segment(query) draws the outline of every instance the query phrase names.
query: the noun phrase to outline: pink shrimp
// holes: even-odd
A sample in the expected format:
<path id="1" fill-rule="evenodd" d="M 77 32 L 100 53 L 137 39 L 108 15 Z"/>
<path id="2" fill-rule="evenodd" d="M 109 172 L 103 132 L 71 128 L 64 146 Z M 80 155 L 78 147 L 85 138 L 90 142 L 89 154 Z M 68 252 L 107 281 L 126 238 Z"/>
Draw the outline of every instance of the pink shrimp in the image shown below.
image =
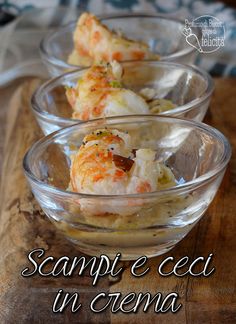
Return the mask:
<path id="1" fill-rule="evenodd" d="M 118 33 L 111 31 L 104 25 L 93 15 L 89 13 L 83 13 L 78 20 L 74 35 L 74 41 L 75 49 L 69 57 L 68 62 L 75 65 L 84 65 L 86 66 L 103 61 L 108 62 L 115 60 L 119 61 L 130 60 L 159 59 L 158 55 L 151 52 L 147 44 L 143 43 L 143 42 L 131 40 L 121 36 Z"/>
<path id="2" fill-rule="evenodd" d="M 94 65 L 87 70 L 74 88 L 66 88 L 66 95 L 71 106 L 74 112 L 72 116 L 74 118 L 82 120 L 87 120 L 106 116 L 123 115 L 127 115 L 137 113 L 143 114 L 148 113 L 149 110 L 148 105 L 143 98 L 131 90 L 124 88 L 121 82 L 121 79 L 123 71 L 122 67 L 118 62 L 114 61 L 113 62 L 101 65 Z"/>
<path id="3" fill-rule="evenodd" d="M 127 179 L 127 172 L 125 165 L 126 157 L 121 157 L 119 161 L 116 160 L 120 157 L 115 153 L 119 153 L 123 150 L 125 143 L 123 138 L 119 136 L 119 132 L 114 133 L 111 131 L 105 129 L 101 130 L 98 130 L 84 137 L 83 143 L 78 152 L 73 158 L 72 163 L 70 177 L 71 175 L 71 186 L 74 191 L 87 192 L 93 190 L 95 185 L 102 186 L 107 183 L 113 184 L 118 188 L 121 182 L 123 185 Z M 130 169 L 130 164 L 127 168 Z M 121 159 L 121 163 L 119 163 Z"/>

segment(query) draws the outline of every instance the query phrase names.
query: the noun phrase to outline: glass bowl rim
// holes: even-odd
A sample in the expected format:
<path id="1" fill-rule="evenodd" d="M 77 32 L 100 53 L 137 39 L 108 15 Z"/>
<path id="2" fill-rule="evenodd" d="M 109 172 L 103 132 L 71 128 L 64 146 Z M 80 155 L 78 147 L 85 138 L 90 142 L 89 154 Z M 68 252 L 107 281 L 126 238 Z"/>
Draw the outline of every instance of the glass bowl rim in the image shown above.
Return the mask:
<path id="1" fill-rule="evenodd" d="M 186 112 L 198 106 L 206 100 L 211 96 L 214 90 L 214 82 L 212 78 L 209 73 L 202 69 L 193 65 L 187 65 L 179 63 L 172 62 L 158 61 L 125 61 L 120 64 L 125 65 L 131 63 L 135 63 L 145 65 L 153 65 L 163 67 L 170 67 L 170 66 L 174 68 L 183 69 L 187 71 L 191 71 L 202 77 L 206 82 L 206 87 L 205 91 L 201 95 L 201 96 L 183 105 L 177 106 L 176 108 L 157 114 L 164 116 L 171 116 L 182 112 Z M 65 122 L 71 125 L 79 122 L 83 122 L 82 120 L 69 118 L 60 117 L 47 112 L 43 109 L 41 109 L 41 101 L 44 94 L 47 90 L 55 84 L 61 82 L 59 81 L 65 79 L 69 79 L 79 74 L 84 72 L 89 68 L 84 68 L 82 69 L 78 69 L 64 73 L 59 76 L 52 78 L 45 82 L 40 86 L 36 89 L 31 98 L 31 106 L 34 112 L 41 117 L 49 121 L 61 122 Z"/>
<path id="2" fill-rule="evenodd" d="M 73 21 L 61 27 L 46 34 L 42 39 L 39 46 L 40 53 L 43 59 L 45 59 L 50 63 L 58 67 L 68 69 L 75 69 L 79 67 L 65 62 L 66 61 L 61 60 L 56 57 L 49 54 L 47 48 L 47 46 L 51 39 L 51 37 L 64 32 L 69 29 L 76 24 L 76 21 Z M 184 20 L 164 14 L 152 14 L 143 12 L 145 13 L 136 13 L 122 14 L 116 13 L 118 14 L 113 14 L 97 15 L 98 19 L 102 21 L 110 19 L 129 18 L 133 18 L 137 17 L 144 18 L 157 18 L 165 20 L 174 22 L 181 25 L 184 25 Z M 193 47 L 189 46 L 179 51 L 173 53 L 169 55 L 163 56 L 159 60 L 167 60 L 176 59 L 185 56 L 197 50 Z M 143 61 L 148 61 L 147 59 Z"/>
<path id="3" fill-rule="evenodd" d="M 72 125 L 58 130 L 42 138 L 34 143 L 24 156 L 23 161 L 23 167 L 25 175 L 37 186 L 51 194 L 55 194 L 63 197 L 72 198 L 104 199 L 108 200 L 113 199 L 141 199 L 156 198 L 167 194 L 182 193 L 192 189 L 196 189 L 205 184 L 220 173 L 227 165 L 231 156 L 231 147 L 227 138 L 219 131 L 213 127 L 203 123 L 181 118 L 152 115 L 132 115 L 128 116 L 125 116 L 102 118 Z M 110 125 L 122 123 L 122 121 L 127 123 L 127 119 L 130 119 L 130 123 L 135 121 L 134 119 L 144 122 L 145 120 L 150 121 L 154 119 L 172 122 L 177 122 L 181 125 L 185 125 L 202 131 L 221 141 L 224 147 L 224 151 L 220 160 L 215 168 L 192 180 L 173 187 L 152 192 L 137 194 L 107 195 L 89 194 L 67 191 L 48 184 L 38 179 L 31 170 L 30 161 L 31 155 L 42 145 L 46 145 L 67 134 L 74 130 L 76 128 L 85 128 L 97 123 L 98 123 L 98 127 L 102 127 L 106 124 Z M 101 123 L 103 120 L 103 126 Z"/>

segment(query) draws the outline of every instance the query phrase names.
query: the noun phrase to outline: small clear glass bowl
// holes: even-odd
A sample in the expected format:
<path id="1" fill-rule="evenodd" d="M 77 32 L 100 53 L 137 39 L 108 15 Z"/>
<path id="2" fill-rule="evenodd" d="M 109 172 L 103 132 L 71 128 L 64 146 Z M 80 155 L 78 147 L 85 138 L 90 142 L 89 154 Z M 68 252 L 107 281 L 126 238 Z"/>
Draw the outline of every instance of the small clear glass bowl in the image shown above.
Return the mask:
<path id="1" fill-rule="evenodd" d="M 199 68 L 171 62 L 141 61 L 135 62 L 126 62 L 122 63 L 124 71 L 123 80 L 124 86 L 137 92 L 144 88 L 155 88 L 158 93 L 158 97 L 171 100 L 176 106 L 176 108 L 160 113 L 160 115 L 173 116 L 202 121 L 208 108 L 214 87 L 213 81 L 209 74 L 203 70 Z M 74 86 L 84 73 L 85 69 L 66 73 L 61 76 L 48 81 L 38 88 L 32 97 L 31 104 L 37 120 L 41 128 L 46 135 L 61 128 L 69 126 L 82 121 L 71 118 L 73 112 L 65 94 L 65 86 Z"/>
<path id="2" fill-rule="evenodd" d="M 163 15 L 149 14 L 129 14 L 125 15 L 116 15 L 100 17 L 101 22 L 108 26 L 112 30 L 119 30 L 127 37 L 131 39 L 143 41 L 148 44 L 151 50 L 161 56 L 161 60 L 168 61 L 173 61 L 181 63 L 190 64 L 194 63 L 197 56 L 197 50 L 186 42 L 185 37 L 182 33 L 184 26 L 184 22 L 176 18 L 168 17 Z M 76 26 L 76 22 L 72 22 L 64 27 L 49 33 L 43 39 L 40 45 L 40 51 L 42 59 L 48 70 L 51 76 L 58 76 L 65 72 L 78 68 L 78 66 L 72 65 L 67 63 L 68 57 L 74 48 L 73 39 L 73 33 Z"/>
<path id="3" fill-rule="evenodd" d="M 213 199 L 220 184 L 231 155 L 231 148 L 226 138 L 217 130 L 205 124 L 176 118 L 150 115 L 137 115 L 94 120 L 67 127 L 47 136 L 35 143 L 24 157 L 23 165 L 25 174 L 36 198 L 44 212 L 60 231 L 69 239 L 78 245 L 79 249 L 85 253 L 97 256 L 103 253 L 112 258 L 118 253 L 122 253 L 122 259 L 135 259 L 143 254 L 150 257 L 164 253 L 172 248 L 185 237 L 204 213 Z M 162 160 L 170 167 L 178 182 L 178 186 L 150 193 L 123 195 L 95 195 L 70 192 L 68 188 L 71 156 L 81 144 L 85 134 L 105 127 L 129 132 L 135 143 L 135 148 L 150 148 L 156 150 L 158 159 Z"/>

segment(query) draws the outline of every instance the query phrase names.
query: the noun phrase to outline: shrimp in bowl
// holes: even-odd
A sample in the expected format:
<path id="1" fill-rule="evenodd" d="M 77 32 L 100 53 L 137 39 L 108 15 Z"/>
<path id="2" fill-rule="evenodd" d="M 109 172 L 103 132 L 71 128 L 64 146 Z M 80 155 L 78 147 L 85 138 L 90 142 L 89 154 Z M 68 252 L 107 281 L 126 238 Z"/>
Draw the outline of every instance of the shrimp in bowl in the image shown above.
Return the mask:
<path id="1" fill-rule="evenodd" d="M 70 182 L 69 189 L 75 192 L 98 195 L 115 195 L 138 194 L 152 192 L 170 187 L 176 185 L 176 181 L 171 169 L 167 167 L 164 163 L 156 160 L 156 154 L 155 150 L 142 148 L 135 150 L 132 146 L 132 142 L 131 137 L 128 132 L 124 132 L 114 129 L 98 129 L 84 137 L 82 144 L 76 153 L 72 156 L 72 160 L 70 172 Z M 115 214 L 125 216 L 138 211 L 142 205 L 142 199 L 139 203 L 132 206 L 117 206 L 117 204 L 103 205 L 85 204 L 81 201 L 81 210 L 93 215 Z"/>
<path id="2" fill-rule="evenodd" d="M 73 35 L 74 43 L 74 51 L 69 55 L 68 62 L 70 64 L 82 66 L 89 66 L 98 63 L 102 61 L 106 62 L 110 62 L 113 60 L 121 61 L 130 60 L 141 60 L 148 59 L 159 60 L 159 55 L 151 52 L 148 45 L 142 42 L 131 40 L 123 36 L 119 32 L 110 31 L 106 26 L 101 23 L 97 17 L 90 13 L 83 13 L 79 18 Z"/>
<path id="3" fill-rule="evenodd" d="M 126 115 L 137 114 L 149 114 L 149 107 L 144 98 L 133 91 L 125 88 L 122 84 L 122 75 L 123 71 L 122 66 L 117 62 L 115 61 L 107 64 L 97 65 L 93 66 L 86 71 L 81 79 L 79 79 L 75 87 L 66 87 L 66 96 L 74 112 L 73 113 L 72 118 L 79 119 L 84 121 L 101 117 Z"/>
<path id="4" fill-rule="evenodd" d="M 73 110 L 72 118 L 84 121 L 97 118 L 113 116 L 140 114 L 159 113 L 163 111 L 172 109 L 176 107 L 170 100 L 162 99 L 158 99 L 156 94 L 157 90 L 150 88 L 144 88 L 138 93 L 124 86 L 123 81 L 123 76 L 124 70 L 121 64 L 116 61 L 112 61 L 111 63 L 102 64 L 98 65 L 94 65 L 87 69 L 74 87 L 66 87 L 66 95 L 69 103 Z"/>

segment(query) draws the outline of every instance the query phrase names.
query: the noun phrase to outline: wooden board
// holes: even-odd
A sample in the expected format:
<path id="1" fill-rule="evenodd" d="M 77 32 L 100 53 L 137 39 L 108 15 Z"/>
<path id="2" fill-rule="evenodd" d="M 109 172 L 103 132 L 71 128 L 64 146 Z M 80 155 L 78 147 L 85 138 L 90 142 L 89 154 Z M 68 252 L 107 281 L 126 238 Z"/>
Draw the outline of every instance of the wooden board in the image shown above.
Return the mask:
<path id="1" fill-rule="evenodd" d="M 54 279 L 36 276 L 25 278 L 21 277 L 21 271 L 28 265 L 27 255 L 30 250 L 40 247 L 44 248 L 48 255 L 59 257 L 65 255 L 72 257 L 82 255 L 78 250 L 55 231 L 53 227 L 42 212 L 35 201 L 24 178 L 22 170 L 22 159 L 26 151 L 32 143 L 42 135 L 29 108 L 29 99 L 31 92 L 39 85 L 39 80 L 31 80 L 21 85 L 15 92 L 8 109 L 6 121 L 0 120 L 8 125 L 4 141 L 4 157 L 0 195 L 1 208 L 0 229 L 0 323 L 49 323 L 53 321 L 57 323 L 142 323 L 200 323 L 236 323 L 236 223 L 235 219 L 236 213 L 236 117 L 235 113 L 236 101 L 235 91 L 236 80 L 228 79 L 217 79 L 216 84 L 216 89 L 206 121 L 221 131 L 230 139 L 233 149 L 233 155 L 220 190 L 204 217 L 185 239 L 166 255 L 151 259 L 147 262 L 150 270 L 146 275 L 140 278 L 133 278 L 130 273 L 130 262 L 121 263 L 125 269 L 122 275 L 117 282 L 113 282 L 111 278 L 103 277 L 94 288 L 91 284 L 91 279 L 87 273 L 84 277 L 60 278 Z M 149 292 L 153 294 L 160 292 L 166 294 L 174 291 L 178 293 L 183 306 L 177 313 L 155 314 L 152 307 L 146 314 L 141 310 L 136 314 L 124 314 L 120 313 L 112 314 L 109 310 L 99 314 L 92 313 L 89 308 L 89 301 L 100 291 L 109 292 L 120 292 L 125 295 L 130 292 Z M 217 271 L 208 278 L 200 278 L 188 276 L 179 279 L 174 276 L 163 278 L 157 273 L 157 267 L 163 259 L 172 255 L 176 260 L 186 255 L 193 259 L 199 256 L 207 257 L 210 253 L 214 253 L 213 264 Z M 77 313 L 73 314 L 69 311 L 59 314 L 53 314 L 51 310 L 52 302 L 59 288 L 72 292 L 79 290 L 82 304 L 81 310 Z"/>

